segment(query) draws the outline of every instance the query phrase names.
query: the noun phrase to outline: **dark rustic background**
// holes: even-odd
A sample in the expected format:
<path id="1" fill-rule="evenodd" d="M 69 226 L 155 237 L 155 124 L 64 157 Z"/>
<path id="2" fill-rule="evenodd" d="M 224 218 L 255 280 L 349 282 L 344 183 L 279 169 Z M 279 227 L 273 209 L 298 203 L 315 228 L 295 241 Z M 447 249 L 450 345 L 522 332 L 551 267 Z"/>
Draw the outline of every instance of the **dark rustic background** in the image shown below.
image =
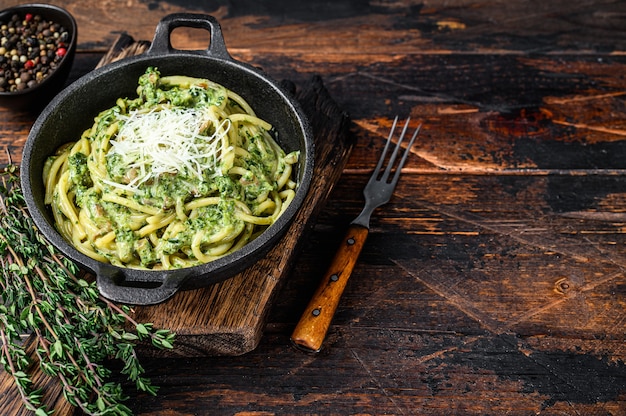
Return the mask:
<path id="1" fill-rule="evenodd" d="M 626 1 L 480 1 L 462 0 L 440 1 L 214 1 L 70 0 L 51 2 L 71 10 L 79 24 L 79 49 L 72 80 L 94 68 L 122 31 L 139 40 L 150 40 L 158 20 L 168 13 L 183 11 L 211 13 L 220 20 L 228 49 L 234 57 L 260 67 L 275 78 L 303 87 L 317 74 L 334 101 L 350 116 L 350 138 L 356 141 L 343 173 L 316 221 L 304 235 L 303 248 L 275 300 L 258 347 L 240 357 L 148 358 L 144 365 L 161 391 L 156 398 L 131 393 L 130 406 L 140 415 L 269 414 L 319 414 L 626 415 L 626 283 L 624 279 L 626 257 Z M 372 231 L 343 298 L 322 352 L 314 356 L 292 349 L 288 338 L 349 222 L 362 208 L 361 190 L 382 147 L 388 127 L 395 114 L 423 123 L 423 130 L 392 201 L 374 216 Z M 0 138 L 17 161 L 34 116 L 1 109 Z M 173 35 L 176 48 L 204 48 L 208 42 L 205 32 L 179 29 Z M 2 6 L 21 3 L 4 0 Z"/>

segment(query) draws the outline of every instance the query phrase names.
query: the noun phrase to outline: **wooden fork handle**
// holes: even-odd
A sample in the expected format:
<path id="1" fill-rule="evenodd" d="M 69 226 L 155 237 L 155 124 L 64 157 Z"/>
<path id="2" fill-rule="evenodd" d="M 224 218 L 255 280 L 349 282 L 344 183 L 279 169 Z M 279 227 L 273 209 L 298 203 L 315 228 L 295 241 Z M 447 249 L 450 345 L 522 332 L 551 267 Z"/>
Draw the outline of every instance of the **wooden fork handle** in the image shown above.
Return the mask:
<path id="1" fill-rule="evenodd" d="M 298 348 L 312 352 L 319 352 L 336 310 L 341 297 L 367 237 L 369 229 L 361 225 L 351 224 L 330 266 L 296 326 L 290 339 Z"/>

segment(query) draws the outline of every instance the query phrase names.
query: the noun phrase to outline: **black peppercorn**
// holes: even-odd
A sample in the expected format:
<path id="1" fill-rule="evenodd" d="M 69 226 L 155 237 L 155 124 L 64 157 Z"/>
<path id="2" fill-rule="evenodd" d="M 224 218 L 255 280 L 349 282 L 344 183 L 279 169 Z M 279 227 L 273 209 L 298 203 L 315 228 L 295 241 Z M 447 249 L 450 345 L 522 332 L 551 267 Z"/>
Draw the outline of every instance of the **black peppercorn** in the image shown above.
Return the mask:
<path id="1" fill-rule="evenodd" d="M 70 35 L 63 26 L 55 22 L 44 20 L 40 15 L 27 14 L 23 15 L 13 14 L 8 21 L 0 21 L 0 92 L 16 91 L 34 87 L 52 73 L 66 53 L 66 46 L 69 42 Z"/>

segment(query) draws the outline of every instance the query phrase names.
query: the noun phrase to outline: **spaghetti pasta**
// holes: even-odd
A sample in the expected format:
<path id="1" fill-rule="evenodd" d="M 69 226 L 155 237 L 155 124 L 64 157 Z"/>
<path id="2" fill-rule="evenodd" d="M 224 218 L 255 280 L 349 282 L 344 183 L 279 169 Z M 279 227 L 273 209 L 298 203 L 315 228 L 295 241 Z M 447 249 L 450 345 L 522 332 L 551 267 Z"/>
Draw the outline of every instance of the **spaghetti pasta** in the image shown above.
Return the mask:
<path id="1" fill-rule="evenodd" d="M 124 267 L 158 270 L 193 266 L 211 261 L 241 248 L 277 220 L 294 197 L 297 184 L 293 178 L 293 165 L 298 162 L 299 152 L 286 153 L 273 138 L 270 123 L 259 118 L 243 97 L 210 80 L 180 76 L 162 76 L 157 68 L 150 67 L 139 79 L 136 99 L 119 98 L 114 106 L 97 115 L 92 126 L 76 141 L 63 146 L 46 160 L 43 175 L 46 191 L 45 202 L 51 206 L 56 226 L 60 233 L 81 252 L 95 259 Z"/>

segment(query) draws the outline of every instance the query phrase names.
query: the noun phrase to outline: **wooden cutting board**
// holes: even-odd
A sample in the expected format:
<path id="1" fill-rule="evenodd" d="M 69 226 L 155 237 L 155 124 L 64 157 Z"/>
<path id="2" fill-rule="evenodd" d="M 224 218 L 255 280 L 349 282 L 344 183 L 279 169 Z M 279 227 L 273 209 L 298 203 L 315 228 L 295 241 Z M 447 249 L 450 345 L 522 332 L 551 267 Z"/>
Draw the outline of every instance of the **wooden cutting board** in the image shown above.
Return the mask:
<path id="1" fill-rule="evenodd" d="M 255 349 L 261 338 L 269 310 L 276 295 L 296 261 L 301 247 L 318 214 L 340 176 L 353 144 L 349 137 L 349 118 L 330 97 L 319 77 L 313 77 L 303 85 L 285 84 L 295 95 L 308 117 L 313 129 L 315 144 L 315 168 L 310 190 L 301 210 L 283 239 L 256 265 L 226 281 L 207 288 L 180 292 L 162 304 L 151 306 L 134 307 L 134 318 L 142 322 L 152 322 L 156 327 L 172 329 L 177 335 L 175 347 L 172 351 L 161 351 L 147 346 L 139 349 L 143 355 L 194 356 L 225 355 L 240 355 Z M 33 368 L 33 382 L 44 390 L 44 402 L 52 406 L 58 414 L 69 414 L 71 407 L 62 397 L 58 383 Z M 28 414 L 21 407 L 21 400 L 13 384 L 13 378 L 0 369 L 0 408 L 4 414 Z M 149 43 L 145 41 L 136 41 L 130 36 L 122 34 L 101 61 L 99 66 L 145 51 Z M 26 338 L 25 343 L 27 350 L 33 354 L 35 345 L 32 339 Z"/>
<path id="2" fill-rule="evenodd" d="M 348 138 L 349 118 L 336 104 L 325 89 L 320 77 L 314 77 L 302 86 L 285 83 L 305 110 L 313 129 L 315 142 L 315 168 L 310 190 L 301 210 L 283 239 L 259 262 L 247 270 L 221 283 L 203 289 L 179 292 L 167 301 L 159 305 L 138 307 L 134 309 L 136 319 L 143 322 L 151 322 L 157 327 L 168 328 L 177 333 L 175 349 L 171 351 L 156 351 L 150 347 L 141 351 L 147 354 L 171 354 L 183 356 L 240 355 L 255 349 L 261 338 L 267 316 L 277 292 L 297 260 L 301 245 L 342 171 L 352 146 Z M 142 52 L 150 45 L 145 41 L 134 41 L 129 35 L 121 35 L 98 66 Z"/>

